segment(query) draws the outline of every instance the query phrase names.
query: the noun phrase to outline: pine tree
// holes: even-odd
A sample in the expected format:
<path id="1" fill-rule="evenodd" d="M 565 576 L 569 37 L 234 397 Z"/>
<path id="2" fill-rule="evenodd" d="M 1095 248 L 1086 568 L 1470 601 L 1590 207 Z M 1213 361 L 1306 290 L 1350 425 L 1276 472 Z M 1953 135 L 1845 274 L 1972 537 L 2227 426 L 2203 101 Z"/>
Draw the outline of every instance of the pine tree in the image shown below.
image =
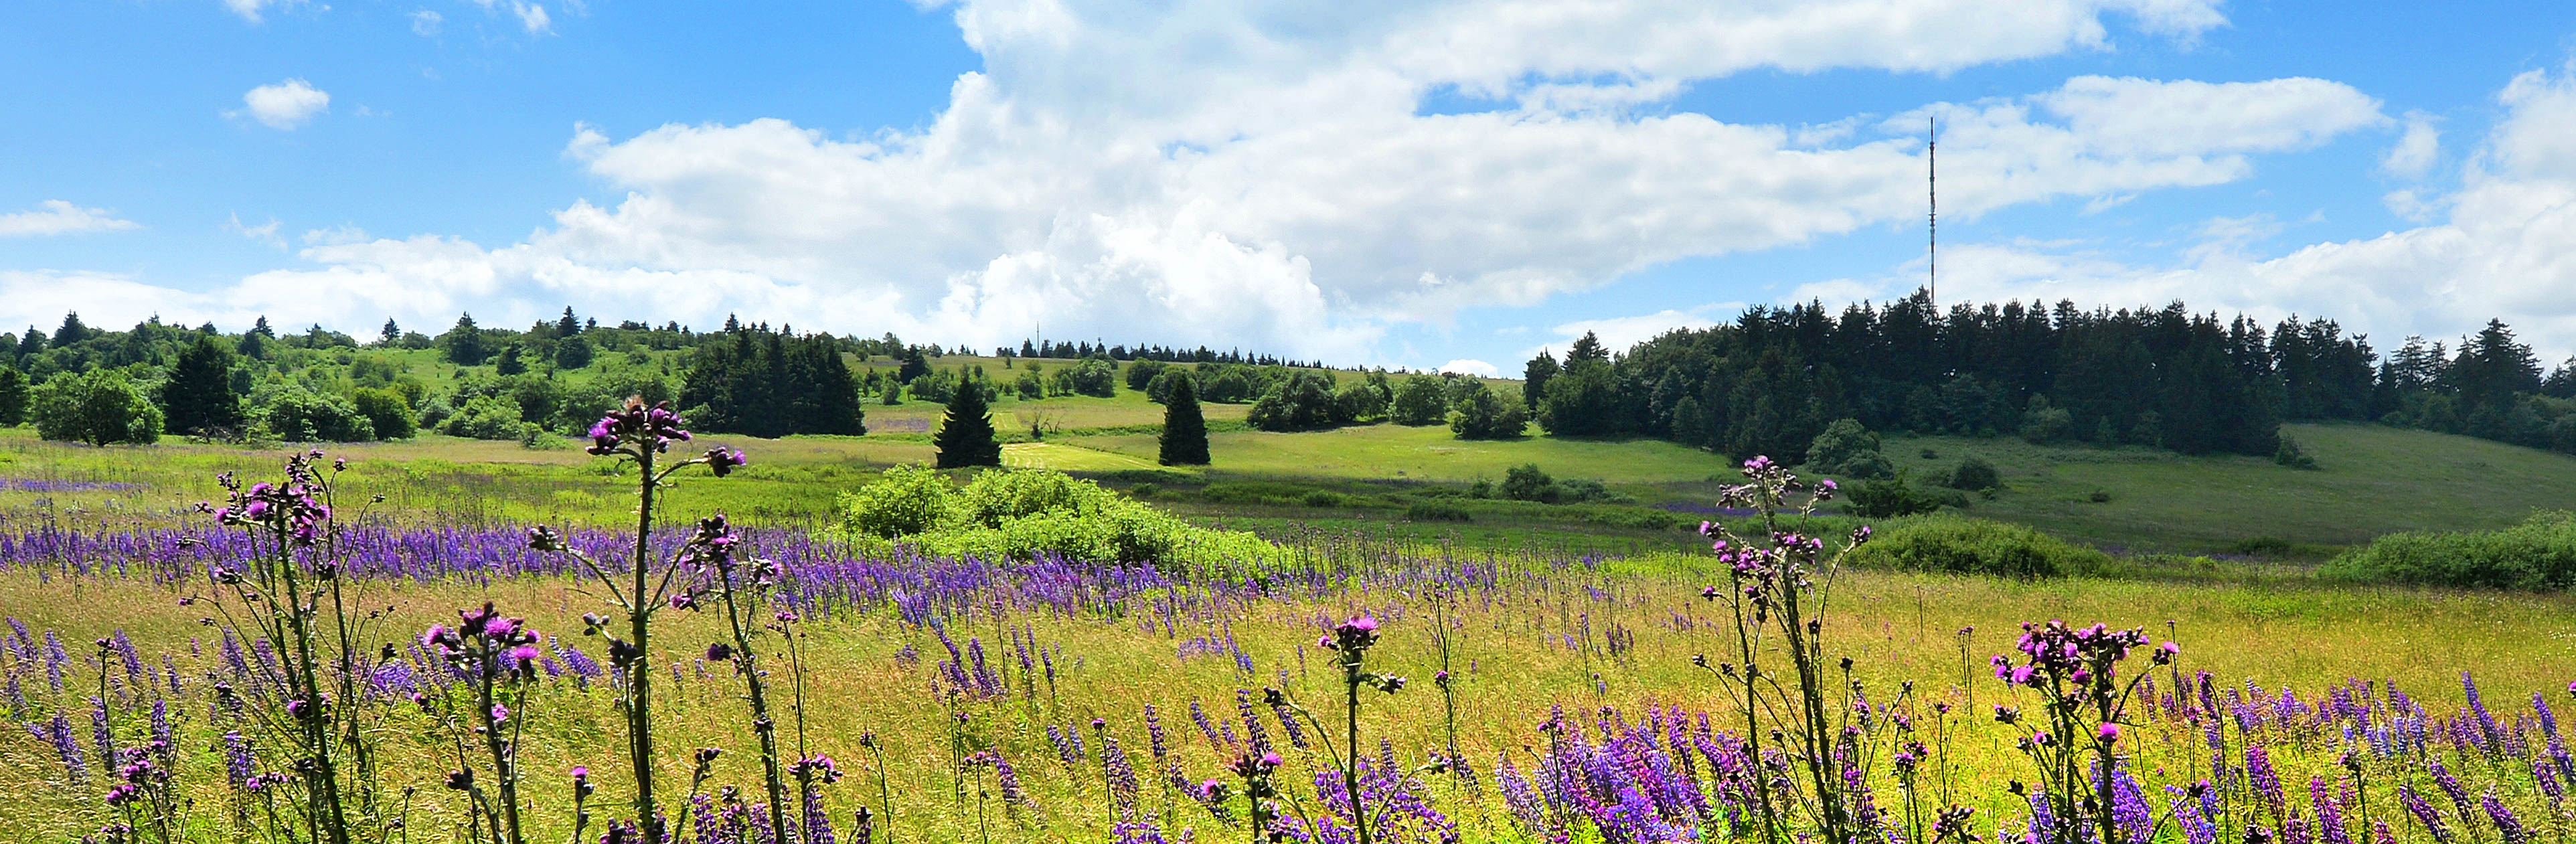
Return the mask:
<path id="1" fill-rule="evenodd" d="M 559 337 L 568 337 L 577 334 L 581 331 L 581 324 L 577 321 L 572 308 L 568 305 L 555 325 L 555 334 Z"/>
<path id="2" fill-rule="evenodd" d="M 526 371 L 526 366 L 521 356 L 522 350 L 518 344 L 509 344 L 504 347 L 496 358 L 496 373 L 503 376 L 520 375 Z"/>
<path id="3" fill-rule="evenodd" d="M 1185 372 L 1175 370 L 1171 375 L 1170 391 L 1166 406 L 1166 419 L 1159 437 L 1159 462 L 1164 465 L 1208 465 L 1211 461 L 1206 426 L 1192 377 Z"/>
<path id="4" fill-rule="evenodd" d="M 22 360 L 27 357 L 41 353 L 46 347 L 46 335 L 31 324 L 28 329 L 18 342 L 17 353 L 18 358 Z"/>
<path id="5" fill-rule="evenodd" d="M 29 386 L 25 374 L 13 367 L 0 366 L 0 427 L 12 427 L 26 422 L 29 399 Z"/>
<path id="6" fill-rule="evenodd" d="M 394 318 L 388 317 L 380 331 L 379 345 L 389 347 L 396 345 L 401 340 L 402 334 Z"/>
<path id="7" fill-rule="evenodd" d="M 200 335 L 194 344 L 180 354 L 167 381 L 162 385 L 160 399 L 170 432 L 200 434 L 219 429 L 238 429 L 242 423 L 240 399 L 230 390 L 231 354 L 210 337 Z"/>
<path id="8" fill-rule="evenodd" d="M 480 365 L 490 357 L 492 352 L 480 329 L 469 314 L 461 314 L 456 324 L 438 338 L 438 343 L 445 351 L 445 355 L 449 362 L 462 366 Z"/>
<path id="9" fill-rule="evenodd" d="M 955 468 L 971 466 L 1000 466 L 1001 448 L 991 417 L 983 383 L 969 381 L 959 385 L 934 442 L 936 450 L 935 468 Z"/>
<path id="10" fill-rule="evenodd" d="M 63 322 L 53 336 L 51 344 L 57 348 L 78 343 L 89 338 L 93 332 L 81 321 L 76 312 L 68 312 Z"/>

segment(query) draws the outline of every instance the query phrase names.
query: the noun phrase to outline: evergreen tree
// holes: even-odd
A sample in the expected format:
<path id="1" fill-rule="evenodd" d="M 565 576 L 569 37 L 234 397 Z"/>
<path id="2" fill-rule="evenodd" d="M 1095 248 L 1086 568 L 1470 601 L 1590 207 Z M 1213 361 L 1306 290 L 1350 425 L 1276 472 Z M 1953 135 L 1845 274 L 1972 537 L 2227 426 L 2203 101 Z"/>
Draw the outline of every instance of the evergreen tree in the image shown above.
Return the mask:
<path id="1" fill-rule="evenodd" d="M 1543 405 L 1546 397 L 1545 388 L 1548 381 L 1561 370 L 1557 362 L 1551 354 L 1544 350 L 1525 364 L 1522 392 L 1523 403 L 1528 407 L 1536 408 Z"/>
<path id="2" fill-rule="evenodd" d="M 20 338 L 16 349 L 17 357 L 21 360 L 40 353 L 46 348 L 46 335 L 31 325 Z"/>
<path id="3" fill-rule="evenodd" d="M 567 305 L 562 315 L 555 324 L 555 336 L 560 337 L 570 337 L 581 332 L 581 325 L 577 320 L 571 307 Z"/>
<path id="4" fill-rule="evenodd" d="M 595 357 L 595 348 L 586 337 L 572 336 L 558 340 L 554 345 L 554 363 L 558 369 L 576 370 L 588 367 Z"/>
<path id="5" fill-rule="evenodd" d="M 491 357 L 493 351 L 470 314 L 463 314 L 452 328 L 438 337 L 436 342 L 444 350 L 447 361 L 462 366 L 474 366 L 482 364 Z"/>
<path id="6" fill-rule="evenodd" d="M 398 344 L 402 338 L 402 333 L 393 317 L 388 317 L 380 330 L 380 336 L 378 342 L 378 346 L 390 347 Z"/>
<path id="7" fill-rule="evenodd" d="M 984 384 L 970 381 L 960 385 L 954 398 L 949 404 L 940 430 L 934 438 L 936 468 L 955 468 L 973 466 L 999 466 L 1001 462 L 1001 445 L 991 418 Z"/>
<path id="8" fill-rule="evenodd" d="M 94 332 L 80 320 L 76 312 L 67 312 L 65 319 L 52 337 L 51 344 L 56 347 L 64 347 L 73 345 L 89 338 Z"/>
<path id="9" fill-rule="evenodd" d="M 267 339 L 275 339 L 276 335 L 265 316 L 262 315 L 256 318 L 254 325 L 247 333 L 259 335 Z"/>
<path id="10" fill-rule="evenodd" d="M 25 374 L 14 367 L 0 366 L 0 427 L 12 427 L 26 422 L 29 403 L 29 386 Z"/>
<path id="11" fill-rule="evenodd" d="M 168 379 L 161 387 L 160 403 L 165 413 L 167 431 L 201 435 L 220 430 L 238 430 L 242 424 L 241 400 L 231 389 L 232 355 L 211 337 L 200 335 L 194 343 L 178 357 Z"/>
<path id="12" fill-rule="evenodd" d="M 522 358 L 522 349 L 518 344 L 513 343 L 504 346 L 495 359 L 496 373 L 502 376 L 513 376 L 526 372 L 526 366 Z"/>
<path id="13" fill-rule="evenodd" d="M 1193 379 L 1185 371 L 1173 370 L 1166 405 L 1166 418 L 1159 439 L 1158 462 L 1164 465 L 1208 465 L 1211 461 L 1206 427 Z"/>

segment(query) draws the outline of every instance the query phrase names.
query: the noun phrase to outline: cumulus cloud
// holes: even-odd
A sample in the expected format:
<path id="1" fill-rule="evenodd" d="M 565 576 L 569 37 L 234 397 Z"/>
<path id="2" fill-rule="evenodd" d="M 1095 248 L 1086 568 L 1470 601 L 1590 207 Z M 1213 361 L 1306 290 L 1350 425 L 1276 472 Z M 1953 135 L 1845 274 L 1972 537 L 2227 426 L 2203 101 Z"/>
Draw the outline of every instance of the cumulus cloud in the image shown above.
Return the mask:
<path id="1" fill-rule="evenodd" d="M 1453 359 L 1436 368 L 1435 372 L 1476 376 L 1486 378 L 1500 377 L 1501 369 L 1494 364 L 1479 359 Z"/>
<path id="2" fill-rule="evenodd" d="M 765 118 L 735 125 L 671 125 L 620 138 L 577 126 L 566 157 L 619 196 L 603 205 L 578 200 L 519 242 L 489 246 L 437 235 L 309 244 L 296 254 L 310 264 L 250 276 L 221 301 L 303 322 L 442 321 L 469 307 L 488 322 L 533 319 L 565 305 L 628 315 L 639 287 L 656 290 L 651 318 L 711 324 L 728 312 L 795 316 L 799 328 L 899 333 L 939 343 L 1013 343 L 1034 329 L 1172 343 L 1239 345 L 1300 357 L 1362 359 L 1387 325 L 1443 321 L 1462 308 L 1529 305 L 1671 259 L 1791 246 L 1919 215 L 1921 119 L 1943 117 L 1943 186 L 1959 185 L 1959 214 L 2060 199 L 2092 200 L 2245 178 L 2255 155 L 2300 149 L 2386 120 L 2375 101 L 2344 85 L 2311 78 L 2229 83 L 2084 77 L 2048 91 L 1809 127 L 1753 125 L 1631 107 L 1671 97 L 1685 83 L 1754 69 L 1934 71 L 2111 46 L 2109 21 L 2184 38 L 2225 24 L 2214 3 L 2189 0 L 2036 0 L 2006 17 L 1979 0 L 1836 0 L 1810 3 L 1467 0 L 1416 6 L 1365 4 L 1318 16 L 1289 1 L 1165 10 L 1054 0 L 967 0 L 953 14 L 986 67 L 955 79 L 946 109 L 926 128 L 853 137 Z M 1435 91 L 1486 100 L 1491 111 L 1420 114 Z M 288 127 L 327 106 L 327 94 L 290 79 L 309 96 Z M 495 13 L 534 5 L 489 0 Z"/>
<path id="3" fill-rule="evenodd" d="M 291 130 L 300 127 L 315 114 L 328 109 L 330 95 L 300 78 L 291 78 L 280 83 L 255 87 L 243 96 L 248 115 L 274 129 Z"/>
<path id="4" fill-rule="evenodd" d="M 2172 266 L 2138 266 L 2104 256 L 2078 245 L 2009 243 L 1945 247 L 1942 256 L 1942 290 L 1963 300 L 2071 298 L 2079 302 L 2154 306 L 2180 299 L 2201 310 L 2240 311 L 2273 320 L 2296 313 L 2331 316 L 2353 331 L 2366 332 L 2384 352 L 2407 334 L 2441 338 L 2472 334 L 2490 318 L 2503 317 L 2549 361 L 2576 353 L 2576 133 L 2576 65 L 2555 72 L 2535 71 L 2516 76 L 2497 96 L 2506 113 L 2464 164 L 2463 184 L 2455 193 L 2434 199 L 2403 190 L 2385 201 L 2439 219 L 2430 224 L 2355 240 L 2316 243 L 2267 257 L 2252 254 L 2246 245 L 2280 231 L 2268 217 L 2212 220 Z M 1879 298 L 1911 288 L 1902 278 L 1920 276 L 1920 266 L 1904 268 L 1864 291 Z"/>
<path id="5" fill-rule="evenodd" d="M 1586 334 L 1594 334 L 1606 349 L 1619 353 L 1637 344 L 1677 329 L 1700 329 L 1714 326 L 1718 322 L 1701 313 L 1731 313 L 1743 309 L 1744 303 L 1729 302 L 1696 309 L 1694 313 L 1668 309 L 1653 314 L 1569 322 L 1554 326 L 1552 330 L 1558 339 L 1550 343 L 1527 351 L 1533 357 L 1541 351 L 1551 351 L 1561 358 L 1564 352 L 1573 342 Z"/>
<path id="6" fill-rule="evenodd" d="M 128 230 L 140 228 L 139 224 L 115 217 L 108 209 L 80 207 L 64 200 L 46 200 L 34 210 L 0 214 L 0 237 L 15 236 L 38 236 L 90 232 Z"/>
<path id="7" fill-rule="evenodd" d="M 411 29 L 417 35 L 424 37 L 434 37 L 441 32 L 444 22 L 444 15 L 436 11 L 423 9 L 415 11 L 409 15 Z"/>
<path id="8" fill-rule="evenodd" d="M 296 4 L 302 0 L 222 0 L 223 5 L 231 12 L 254 24 L 263 22 L 265 12 L 272 8 L 282 9 Z"/>
<path id="9" fill-rule="evenodd" d="M 2381 167 L 2390 174 L 2404 179 L 2420 179 L 2427 175 L 2438 159 L 2439 147 L 2439 132 L 2432 117 L 2419 112 L 2411 112 L 2406 116 L 2405 129 L 2398 142 L 2385 153 L 2381 160 Z"/>

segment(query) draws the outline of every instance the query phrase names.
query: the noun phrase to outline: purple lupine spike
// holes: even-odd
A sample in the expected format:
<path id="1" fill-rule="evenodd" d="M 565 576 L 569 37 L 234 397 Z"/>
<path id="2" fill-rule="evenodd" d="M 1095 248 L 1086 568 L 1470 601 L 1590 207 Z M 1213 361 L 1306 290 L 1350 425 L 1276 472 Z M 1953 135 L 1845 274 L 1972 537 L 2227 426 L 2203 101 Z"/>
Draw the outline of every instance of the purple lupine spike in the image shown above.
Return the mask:
<path id="1" fill-rule="evenodd" d="M 2401 803 L 2406 809 L 2438 844 L 2452 844 L 2456 836 L 2441 815 L 2420 793 L 2414 790 L 2410 784 L 2400 783 L 2398 787 Z"/>
<path id="2" fill-rule="evenodd" d="M 2530 838 L 2529 831 L 2512 811 L 2501 802 L 2491 789 L 2481 795 L 2480 802 L 2481 807 L 2494 824 L 2505 844 L 2526 844 Z"/>
<path id="3" fill-rule="evenodd" d="M 2312 776 L 2309 791 L 2319 833 L 2319 840 L 2325 844 L 2352 844 L 2342 816 L 2342 802 L 2330 793 L 2326 782 L 2322 777 Z"/>

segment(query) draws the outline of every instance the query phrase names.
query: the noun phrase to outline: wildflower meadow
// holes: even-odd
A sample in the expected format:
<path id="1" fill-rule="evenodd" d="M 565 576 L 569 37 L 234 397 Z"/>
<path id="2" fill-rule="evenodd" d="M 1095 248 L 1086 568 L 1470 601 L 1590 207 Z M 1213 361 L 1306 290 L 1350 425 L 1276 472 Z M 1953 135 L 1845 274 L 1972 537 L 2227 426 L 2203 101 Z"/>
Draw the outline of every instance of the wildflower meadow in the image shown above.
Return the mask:
<path id="1" fill-rule="evenodd" d="M 1040 553 L 942 556 L 809 523 L 747 523 L 688 509 L 694 491 L 760 468 L 758 453 L 697 446 L 669 409 L 630 401 L 588 430 L 599 483 L 633 498 L 623 525 L 456 523 L 402 517 L 339 458 L 318 450 L 282 456 L 271 473 L 205 478 L 205 501 L 157 527 L 21 520 L 0 534 L 0 709 L 23 728 L 0 737 L 0 839 L 13 841 L 832 844 L 885 841 L 1282 842 L 1923 842 L 2347 844 L 2564 841 L 2575 820 L 2564 799 L 2576 766 L 2557 718 L 2576 692 L 2555 597 L 1897 574 L 1847 565 L 1874 529 L 1815 517 L 1840 491 L 1757 457 L 1707 507 L 1697 553 L 1624 556 L 1472 550 L 1319 531 L 1261 553 L 1088 558 Z M 27 488 L 132 492 L 49 479 Z"/>

